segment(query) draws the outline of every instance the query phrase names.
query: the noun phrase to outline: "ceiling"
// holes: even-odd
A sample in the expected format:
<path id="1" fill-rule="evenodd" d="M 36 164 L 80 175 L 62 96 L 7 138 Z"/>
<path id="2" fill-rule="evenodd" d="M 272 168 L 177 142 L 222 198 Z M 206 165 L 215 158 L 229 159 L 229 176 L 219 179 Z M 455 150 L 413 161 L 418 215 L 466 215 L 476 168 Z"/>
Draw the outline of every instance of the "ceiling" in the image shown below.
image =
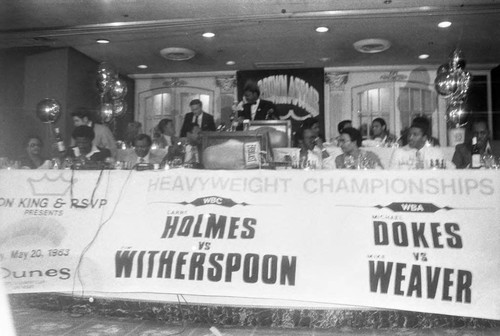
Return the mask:
<path id="1" fill-rule="evenodd" d="M 18 0 L 0 2 L 0 49 L 29 48 L 36 50 L 71 47 L 98 61 L 109 61 L 123 74 L 142 74 L 244 70 L 268 68 L 347 67 L 413 65 L 434 66 L 446 62 L 450 53 L 457 47 L 463 52 L 469 66 L 492 67 L 500 65 L 500 0 L 271 0 Z M 352 45 L 360 39 L 386 39 L 392 44 L 388 50 L 378 53 L 359 53 Z M 189 48 L 195 52 L 195 57 L 186 61 L 168 61 L 160 55 L 160 50 L 167 47 Z M 451 21 L 452 25 L 446 29 L 438 28 L 437 23 L 443 20 Z M 329 27 L 328 33 L 318 33 L 314 30 L 319 26 Z M 208 31 L 215 33 L 214 38 L 204 38 L 201 34 Z M 110 39 L 110 44 L 96 44 L 98 38 Z M 417 56 L 429 53 L 429 59 L 421 60 Z M 147 69 L 136 68 L 141 64 L 148 65 Z M 234 61 L 235 65 L 227 65 L 226 61 Z"/>

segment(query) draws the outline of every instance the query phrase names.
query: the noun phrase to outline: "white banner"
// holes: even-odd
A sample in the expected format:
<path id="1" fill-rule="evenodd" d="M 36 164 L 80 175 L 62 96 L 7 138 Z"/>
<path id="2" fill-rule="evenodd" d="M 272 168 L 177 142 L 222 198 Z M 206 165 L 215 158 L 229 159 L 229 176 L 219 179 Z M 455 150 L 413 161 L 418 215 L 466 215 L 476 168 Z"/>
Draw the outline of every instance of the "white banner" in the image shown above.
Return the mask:
<path id="1" fill-rule="evenodd" d="M 110 171 L 0 171 L 0 272 L 10 293 L 39 292 L 71 292 L 75 294 L 160 300 L 177 300 L 175 295 L 181 294 L 196 302 L 208 304 L 244 304 L 264 306 L 329 307 L 341 305 L 397 309 L 494 319 L 500 319 L 500 260 L 500 222 L 500 177 L 497 171 L 263 171 L 203 171 L 180 169 L 160 172 Z"/>

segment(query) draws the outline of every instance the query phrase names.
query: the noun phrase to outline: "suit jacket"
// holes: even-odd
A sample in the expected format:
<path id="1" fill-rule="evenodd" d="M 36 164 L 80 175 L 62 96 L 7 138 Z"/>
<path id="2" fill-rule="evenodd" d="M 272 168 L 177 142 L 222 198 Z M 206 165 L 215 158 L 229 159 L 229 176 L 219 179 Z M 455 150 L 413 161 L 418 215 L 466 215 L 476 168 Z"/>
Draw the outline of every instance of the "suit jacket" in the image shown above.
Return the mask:
<path id="1" fill-rule="evenodd" d="M 254 119 L 251 118 L 251 108 L 252 104 L 247 104 L 243 105 L 243 111 L 240 112 L 239 117 L 243 117 L 243 119 L 256 120 L 274 120 L 278 118 L 275 105 L 270 101 L 260 99 Z M 269 117 L 267 116 L 269 111 Z"/>
<path id="2" fill-rule="evenodd" d="M 463 169 L 468 167 L 471 163 L 471 147 L 463 143 L 456 145 L 455 150 L 452 161 L 455 165 L 457 169 Z M 500 156 L 500 146 L 499 146 L 491 141 L 489 141 L 490 146 L 492 154 L 496 156 Z"/>
<path id="3" fill-rule="evenodd" d="M 104 163 L 107 158 L 112 157 L 111 151 L 106 148 L 97 147 L 98 151 L 92 154 L 88 159 L 84 166 L 80 166 L 76 167 L 74 164 L 74 169 L 83 169 L 88 170 L 97 169 L 101 169 L 105 168 L 105 163 Z M 71 147 L 67 150 L 66 155 L 68 157 L 75 158 L 75 154 L 73 148 L 76 147 Z"/>
<path id="4" fill-rule="evenodd" d="M 138 157 L 134 150 L 131 150 L 125 157 L 123 161 L 127 162 L 128 166 L 131 167 L 138 163 Z M 149 164 L 160 164 L 163 158 L 162 156 L 150 150 L 149 155 Z"/>
<path id="5" fill-rule="evenodd" d="M 201 130 L 204 131 L 215 131 L 216 129 L 214 120 L 213 116 L 205 112 L 202 112 L 202 121 Z M 194 116 L 193 112 L 188 112 L 184 117 L 184 119 L 180 134 L 180 137 L 186 137 L 187 131 L 190 123 L 192 123 L 193 117 Z"/>

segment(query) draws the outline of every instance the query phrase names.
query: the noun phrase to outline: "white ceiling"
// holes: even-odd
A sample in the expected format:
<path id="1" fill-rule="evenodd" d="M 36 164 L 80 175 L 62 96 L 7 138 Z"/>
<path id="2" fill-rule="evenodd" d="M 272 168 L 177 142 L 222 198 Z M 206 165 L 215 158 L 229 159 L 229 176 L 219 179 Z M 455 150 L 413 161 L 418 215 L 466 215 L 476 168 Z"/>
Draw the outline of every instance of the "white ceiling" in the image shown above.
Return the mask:
<path id="1" fill-rule="evenodd" d="M 98 61 L 108 61 L 115 65 L 121 73 L 132 74 L 219 71 L 256 69 L 258 65 L 271 68 L 286 67 L 327 67 L 420 65 L 433 66 L 446 62 L 450 53 L 457 47 L 463 51 L 469 67 L 476 65 L 497 66 L 500 62 L 500 0 L 309 0 L 128 0 L 5 0 L 0 2 L 0 49 L 32 47 L 46 49 L 70 46 Z M 363 55 L 353 48 L 353 42 L 371 38 L 388 39 L 392 45 L 386 52 Z M 180 47 L 192 49 L 197 54 L 192 60 L 180 62 L 168 61 L 160 56 L 160 50 L 167 47 Z M 453 25 L 447 29 L 439 29 L 436 24 L 443 20 L 449 20 Z M 217 35 L 211 39 L 202 38 L 201 34 L 209 30 Z M 314 31 L 317 26 L 326 26 L 330 31 L 321 34 Z M 101 45 L 94 43 L 97 38 L 109 39 L 111 44 Z M 422 52 L 431 55 L 426 61 L 417 58 Z M 138 64 L 148 64 L 148 70 L 137 69 Z M 225 64 L 230 60 L 237 62 L 232 67 Z"/>

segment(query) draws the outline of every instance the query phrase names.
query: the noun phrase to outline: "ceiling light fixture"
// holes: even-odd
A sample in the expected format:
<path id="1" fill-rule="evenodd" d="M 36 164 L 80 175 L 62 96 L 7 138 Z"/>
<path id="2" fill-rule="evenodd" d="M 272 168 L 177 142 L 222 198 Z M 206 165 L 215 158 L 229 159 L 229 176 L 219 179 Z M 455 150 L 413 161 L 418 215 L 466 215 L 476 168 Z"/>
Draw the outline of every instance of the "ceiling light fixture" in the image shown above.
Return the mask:
<path id="1" fill-rule="evenodd" d="M 149 67 L 146 65 L 138 65 L 137 68 L 142 69 L 146 69 Z"/>
<path id="2" fill-rule="evenodd" d="M 227 60 L 226 65 L 231 65 L 229 66 L 235 65 L 235 61 L 228 61 Z"/>
<path id="3" fill-rule="evenodd" d="M 97 39 L 96 42 L 100 44 L 106 44 L 110 43 L 110 41 L 106 39 Z"/>
<path id="4" fill-rule="evenodd" d="M 384 51 L 390 48 L 391 44 L 388 40 L 380 39 L 363 39 L 365 40 L 361 40 L 354 43 L 353 46 L 356 50 L 362 53 L 369 53 L 367 54 L 375 53 L 379 53 Z"/>
<path id="5" fill-rule="evenodd" d="M 429 58 L 429 54 L 422 54 L 417 57 L 420 59 L 428 59 Z"/>
<path id="6" fill-rule="evenodd" d="M 441 21 L 443 22 L 439 22 L 438 25 L 439 28 L 447 28 L 451 26 L 453 24 L 449 21 Z"/>
<path id="7" fill-rule="evenodd" d="M 211 32 L 206 32 L 201 35 L 206 38 L 211 38 L 215 36 L 215 34 Z"/>
<path id="8" fill-rule="evenodd" d="M 321 27 L 317 27 L 316 30 L 315 28 L 316 32 L 323 33 L 328 32 L 329 28 L 328 27 L 320 26 Z"/>
<path id="9" fill-rule="evenodd" d="M 195 52 L 193 50 L 185 48 L 177 47 L 168 47 L 170 48 L 165 48 L 160 51 L 161 56 L 171 61 L 186 61 L 191 59 L 195 56 Z"/>

